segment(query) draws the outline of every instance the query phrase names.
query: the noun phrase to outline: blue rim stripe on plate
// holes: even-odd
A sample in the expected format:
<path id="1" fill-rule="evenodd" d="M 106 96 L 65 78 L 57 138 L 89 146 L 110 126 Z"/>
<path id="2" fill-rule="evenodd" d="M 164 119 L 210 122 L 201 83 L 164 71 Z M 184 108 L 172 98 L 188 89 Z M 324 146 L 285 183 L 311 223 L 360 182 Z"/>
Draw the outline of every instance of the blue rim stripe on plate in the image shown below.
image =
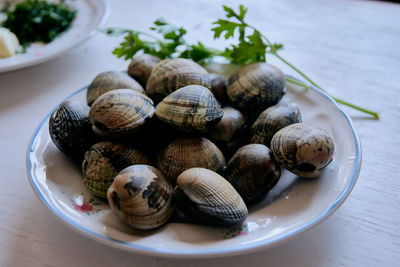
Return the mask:
<path id="1" fill-rule="evenodd" d="M 107 242 L 110 246 L 117 245 L 123 249 L 132 248 L 139 252 L 151 254 L 155 253 L 161 256 L 215 256 L 219 254 L 227 255 L 240 252 L 242 253 L 250 249 L 261 249 L 269 246 L 276 245 L 283 241 L 291 239 L 308 230 L 313 226 L 321 222 L 334 212 L 348 197 L 356 182 L 361 168 L 361 144 L 353 123 L 351 119 L 328 94 L 314 87 L 310 87 L 314 90 L 318 92 L 334 104 L 336 108 L 340 111 L 350 127 L 354 140 L 356 161 L 350 181 L 342 193 L 332 205 L 315 218 L 304 225 L 287 233 L 249 244 L 221 249 L 208 249 L 186 250 L 162 249 L 130 243 L 119 240 L 100 234 L 80 225 L 59 211 L 41 192 L 36 182 L 35 176 L 32 169 L 32 162 L 30 154 L 33 150 L 33 145 L 40 131 L 58 105 L 44 118 L 35 131 L 28 145 L 26 164 L 30 183 L 39 199 L 56 215 L 75 230 L 81 232 L 87 236 L 93 238 L 98 238 Z M 87 85 L 67 97 L 65 100 L 69 99 L 87 89 Z"/>

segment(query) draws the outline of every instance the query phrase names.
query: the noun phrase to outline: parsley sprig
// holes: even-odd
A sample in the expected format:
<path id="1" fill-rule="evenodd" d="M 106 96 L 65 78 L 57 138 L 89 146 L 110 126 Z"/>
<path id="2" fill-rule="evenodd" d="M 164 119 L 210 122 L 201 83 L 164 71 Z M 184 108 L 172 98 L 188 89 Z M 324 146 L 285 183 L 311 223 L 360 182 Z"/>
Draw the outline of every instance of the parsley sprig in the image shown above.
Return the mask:
<path id="1" fill-rule="evenodd" d="M 184 38 L 184 37 L 187 32 L 183 27 L 178 27 L 170 23 L 163 19 L 157 19 L 154 24 L 150 29 L 153 32 L 157 33 L 158 35 L 148 33 L 129 29 L 113 28 L 107 28 L 102 31 L 107 34 L 117 36 L 125 34 L 124 41 L 116 48 L 111 52 L 120 58 L 122 57 L 126 60 L 131 59 L 137 52 L 141 51 L 145 53 L 154 55 L 162 59 L 179 57 L 191 59 L 202 64 L 205 64 L 211 60 L 219 51 L 205 46 L 202 42 L 198 42 L 195 44 L 188 44 Z"/>
<path id="2" fill-rule="evenodd" d="M 118 57 L 124 57 L 125 60 L 129 60 L 139 51 L 157 56 L 162 59 L 179 57 L 191 59 L 201 64 L 206 64 L 212 60 L 215 56 L 222 56 L 232 63 L 239 64 L 248 64 L 258 62 L 266 62 L 268 54 L 274 56 L 287 65 L 312 85 L 330 95 L 327 91 L 323 89 L 315 82 L 295 66 L 280 55 L 278 51 L 282 49 L 283 45 L 279 43 L 273 43 L 263 34 L 253 26 L 249 24 L 245 21 L 245 16 L 248 10 L 241 4 L 237 13 L 230 7 L 223 5 L 226 19 L 219 19 L 213 23 L 214 38 L 218 39 L 222 37 L 226 39 L 235 39 L 237 36 L 238 44 L 232 44 L 223 51 L 208 47 L 200 42 L 196 44 L 188 44 L 184 38 L 186 31 L 183 27 L 178 27 L 173 25 L 162 19 L 156 20 L 150 30 L 159 34 L 162 38 L 143 32 L 132 30 L 113 28 L 109 28 L 103 31 L 111 35 L 116 35 L 127 34 L 123 42 L 112 52 Z M 378 113 L 369 110 L 335 97 L 331 96 L 334 100 L 342 104 L 370 115 L 375 118 L 379 118 Z M 308 89 L 309 85 L 287 76 L 287 81 Z"/>
<path id="3" fill-rule="evenodd" d="M 334 97 L 316 83 L 291 63 L 279 55 L 278 51 L 284 46 L 281 44 L 273 43 L 263 34 L 258 31 L 254 26 L 247 24 L 244 20 L 247 10 L 243 5 L 240 5 L 238 13 L 228 6 L 223 6 L 227 18 L 234 18 L 234 21 L 230 20 L 220 19 L 212 24 L 218 25 L 212 29 L 214 32 L 214 38 L 218 39 L 223 32 L 225 39 L 234 38 L 237 31 L 239 34 L 239 45 L 231 45 L 231 47 L 225 49 L 224 56 L 233 63 L 243 64 L 266 61 L 265 54 L 270 54 L 276 57 L 295 71 L 312 85 L 325 92 L 333 98 L 337 102 L 343 104 L 352 108 L 371 115 L 375 118 L 379 118 L 378 113 L 372 111 L 358 106 L 338 98 Z M 308 85 L 288 77 L 288 81 L 306 88 L 310 87 Z M 245 34 L 249 30 L 253 32 L 250 34 Z"/>

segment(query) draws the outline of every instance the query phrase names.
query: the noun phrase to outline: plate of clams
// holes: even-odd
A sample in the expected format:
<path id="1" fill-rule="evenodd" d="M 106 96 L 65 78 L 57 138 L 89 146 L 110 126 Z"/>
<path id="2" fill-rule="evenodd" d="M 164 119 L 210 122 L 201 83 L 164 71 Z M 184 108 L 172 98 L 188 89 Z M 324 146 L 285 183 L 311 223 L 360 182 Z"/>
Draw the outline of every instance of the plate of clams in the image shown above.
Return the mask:
<path id="1" fill-rule="evenodd" d="M 126 72 L 106 71 L 97 75 L 89 85 L 80 89 L 56 106 L 42 121 L 32 137 L 27 153 L 27 169 L 30 182 L 36 194 L 46 207 L 72 229 L 98 242 L 137 253 L 173 257 L 208 257 L 238 254 L 272 247 L 296 237 L 326 219 L 346 200 L 355 184 L 361 167 L 361 151 L 360 142 L 352 121 L 328 95 L 314 87 L 306 90 L 286 81 L 286 76 L 280 69 L 266 63 L 257 63 L 241 66 L 211 64 L 206 69 L 192 61 L 184 59 L 160 60 L 152 56 L 143 54 L 134 57 Z"/>

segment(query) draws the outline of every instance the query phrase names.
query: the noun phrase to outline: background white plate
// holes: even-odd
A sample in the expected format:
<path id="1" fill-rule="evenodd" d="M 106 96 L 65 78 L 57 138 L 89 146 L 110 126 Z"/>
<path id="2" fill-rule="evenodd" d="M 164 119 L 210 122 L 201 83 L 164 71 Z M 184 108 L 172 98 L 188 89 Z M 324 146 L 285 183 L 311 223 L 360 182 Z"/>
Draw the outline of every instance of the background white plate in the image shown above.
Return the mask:
<path id="1" fill-rule="evenodd" d="M 108 14 L 108 8 L 106 0 L 77 0 L 66 2 L 77 10 L 76 16 L 70 28 L 50 43 L 44 44 L 35 43 L 28 47 L 27 51 L 8 58 L 0 58 L 0 73 L 39 64 L 59 56 L 87 40 L 95 34 L 100 26 L 104 24 Z"/>
<path id="2" fill-rule="evenodd" d="M 29 179 L 34 190 L 43 203 L 66 224 L 81 233 L 97 241 L 119 248 L 141 253 L 174 257 L 203 257 L 227 255 L 243 253 L 273 246 L 288 240 L 311 228 L 334 212 L 348 196 L 356 182 L 360 170 L 361 160 L 361 149 L 358 137 L 350 118 L 325 94 L 315 89 L 307 91 L 295 90 L 291 86 L 284 98 L 297 103 L 302 113 L 303 121 L 318 125 L 327 131 L 335 141 L 335 157 L 320 178 L 310 180 L 298 178 L 287 171 L 283 171 L 280 181 L 262 202 L 249 209 L 249 216 L 245 224 L 240 227 L 221 228 L 172 222 L 156 230 L 141 232 L 134 231 L 119 220 L 106 203 L 93 198 L 83 185 L 80 170 L 71 164 L 68 160 L 55 146 L 50 139 L 48 131 L 48 119 L 50 114 L 45 117 L 34 134 L 27 152 L 27 167 Z M 81 89 L 67 99 L 85 102 L 86 87 Z"/>

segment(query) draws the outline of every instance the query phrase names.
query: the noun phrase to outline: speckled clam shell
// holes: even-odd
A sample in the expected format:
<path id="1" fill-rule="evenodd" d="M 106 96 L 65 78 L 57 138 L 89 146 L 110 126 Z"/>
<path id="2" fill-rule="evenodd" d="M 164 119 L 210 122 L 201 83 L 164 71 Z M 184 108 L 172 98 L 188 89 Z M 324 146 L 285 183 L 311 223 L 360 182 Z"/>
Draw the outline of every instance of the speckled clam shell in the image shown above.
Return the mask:
<path id="1" fill-rule="evenodd" d="M 326 166 L 331 162 L 334 151 L 334 143 L 332 139 L 325 131 L 318 127 L 302 123 L 297 123 L 288 126 L 278 131 L 273 137 L 271 143 L 271 148 L 278 163 L 284 168 L 299 176 L 309 178 L 318 177 Z"/>
<path id="2" fill-rule="evenodd" d="M 112 71 L 106 71 L 98 74 L 90 84 L 87 90 L 87 94 L 86 98 L 88 106 L 91 106 L 94 101 L 101 95 L 111 90 L 118 89 L 130 89 L 136 91 L 140 93 L 145 93 L 144 89 L 137 81 L 132 78 L 127 74 L 122 72 Z"/>
<path id="3" fill-rule="evenodd" d="M 246 203 L 252 203 L 261 199 L 276 185 L 280 177 L 281 173 L 280 167 L 273 158 L 272 151 L 262 144 L 250 144 L 242 147 L 235 153 L 228 163 L 224 176 L 238 192 Z"/>
<path id="4" fill-rule="evenodd" d="M 106 141 L 97 143 L 90 148 L 85 154 L 84 160 L 82 164 L 83 181 L 86 187 L 95 195 L 104 198 L 106 197 L 107 190 L 113 181 L 116 175 L 123 169 L 131 165 L 138 164 L 150 164 L 148 157 L 138 150 L 119 143 Z"/>
<path id="5" fill-rule="evenodd" d="M 176 58 L 174 59 L 167 59 L 162 61 L 155 66 L 150 75 L 146 87 L 146 93 L 157 103 L 165 97 L 176 90 L 185 86 L 195 84 L 204 86 L 211 89 L 211 82 L 206 70 L 198 64 L 190 60 L 181 58 Z"/>
<path id="6" fill-rule="evenodd" d="M 91 145 L 95 143 L 97 138 L 92 130 L 92 126 L 89 119 L 89 108 L 83 103 L 75 103 L 70 101 L 66 101 L 62 103 L 54 110 L 49 119 L 49 130 L 50 136 L 53 142 L 57 147 L 61 151 L 66 155 L 75 161 L 81 163 L 85 152 Z"/>
<path id="7" fill-rule="evenodd" d="M 162 60 L 157 57 L 152 55 L 146 54 L 142 54 L 134 57 L 128 67 L 127 73 L 130 76 L 140 83 L 145 89 L 146 85 L 146 84 L 152 70 L 152 69 Z"/>
<path id="8" fill-rule="evenodd" d="M 285 77 L 282 71 L 275 67 L 266 63 L 254 63 L 252 64 L 244 65 L 236 71 L 228 78 L 227 87 L 227 94 L 230 99 L 239 109 L 253 113 L 260 113 L 267 108 L 278 103 L 284 94 L 285 90 Z"/>
<path id="9" fill-rule="evenodd" d="M 211 140 L 216 141 L 228 142 L 240 133 L 245 125 L 246 121 L 245 118 L 240 111 L 234 108 L 230 107 L 225 107 L 221 109 L 223 110 L 223 115 L 220 121 L 216 125 L 207 135 Z"/>
<path id="10" fill-rule="evenodd" d="M 154 115 L 154 107 L 151 99 L 144 95 L 129 89 L 116 89 L 103 94 L 94 102 L 90 109 L 89 116 L 95 133 L 102 136 L 126 136 L 136 132 L 138 127 L 142 125 Z"/>
<path id="11" fill-rule="evenodd" d="M 157 105 L 155 113 L 158 119 L 184 131 L 193 132 L 205 132 L 214 127 L 223 116 L 223 111 L 210 90 L 203 86 L 199 85 L 188 85 L 172 93 L 166 97 Z"/>
<path id="12" fill-rule="evenodd" d="M 157 157 L 157 168 L 169 179 L 172 184 L 175 184 L 176 179 L 180 173 L 190 168 L 197 167 L 207 168 L 216 172 L 222 174 L 226 165 L 225 159 L 222 153 L 217 146 L 207 139 L 202 137 L 195 137 L 193 138 L 180 138 L 170 143 L 167 147 L 163 149 Z"/>
<path id="13" fill-rule="evenodd" d="M 251 143 L 263 144 L 270 148 L 272 138 L 275 133 L 281 129 L 291 124 L 302 122 L 300 111 L 296 104 L 292 103 L 283 103 L 272 106 L 261 113 L 257 119 L 254 123 L 251 128 Z"/>
<path id="14" fill-rule="evenodd" d="M 112 209 L 118 214 L 121 219 L 135 229 L 144 230 L 153 229 L 165 224 L 172 213 L 173 209 L 172 201 L 173 197 L 173 189 L 164 176 L 160 171 L 153 167 L 148 165 L 133 165 L 122 170 L 115 178 L 112 184 L 107 191 L 107 195 L 108 201 Z"/>
<path id="15" fill-rule="evenodd" d="M 180 210 L 190 219 L 203 224 L 220 225 L 228 225 L 241 223 L 248 217 L 248 211 L 246 205 L 240 196 L 230 183 L 217 173 L 203 168 L 192 168 L 180 174 L 177 180 L 177 185 L 174 190 L 175 201 Z"/>

